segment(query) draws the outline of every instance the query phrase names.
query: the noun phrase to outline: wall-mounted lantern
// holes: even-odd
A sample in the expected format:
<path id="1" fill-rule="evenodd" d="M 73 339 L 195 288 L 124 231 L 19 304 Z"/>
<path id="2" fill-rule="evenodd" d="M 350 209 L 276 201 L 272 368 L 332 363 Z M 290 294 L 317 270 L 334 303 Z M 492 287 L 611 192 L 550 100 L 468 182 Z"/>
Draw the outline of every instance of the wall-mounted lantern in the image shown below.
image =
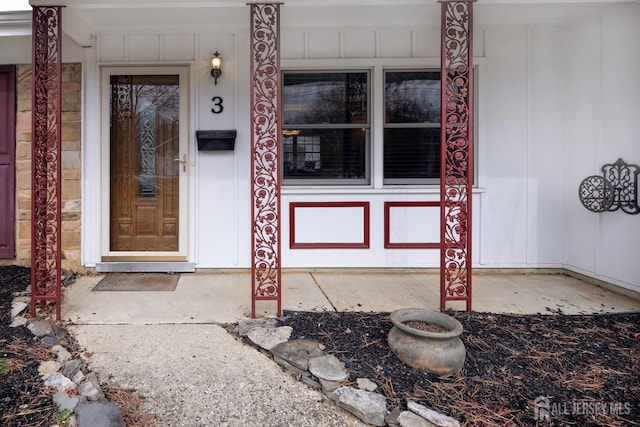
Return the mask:
<path id="1" fill-rule="evenodd" d="M 218 51 L 216 51 L 210 59 L 211 63 L 211 75 L 214 79 L 214 84 L 217 85 L 217 81 L 218 79 L 221 75 L 221 69 L 222 57 L 220 57 L 220 55 Z"/>
<path id="2" fill-rule="evenodd" d="M 601 169 L 603 173 L 603 176 L 595 175 L 589 176 L 582 181 L 579 187 L 579 197 L 581 202 L 585 208 L 593 212 L 597 212 L 614 211 L 620 209 L 629 214 L 636 214 L 640 213 L 640 207 L 638 204 L 638 176 L 640 169 L 639 165 L 628 164 L 619 158 L 615 163 L 603 165 Z"/>

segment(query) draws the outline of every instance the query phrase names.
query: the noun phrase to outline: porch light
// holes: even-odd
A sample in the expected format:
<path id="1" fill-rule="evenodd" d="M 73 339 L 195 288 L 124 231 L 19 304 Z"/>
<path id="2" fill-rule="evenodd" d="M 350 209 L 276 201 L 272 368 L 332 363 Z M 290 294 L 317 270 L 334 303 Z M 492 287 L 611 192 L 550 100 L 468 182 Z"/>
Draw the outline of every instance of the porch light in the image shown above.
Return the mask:
<path id="1" fill-rule="evenodd" d="M 211 63 L 211 75 L 214 79 L 214 84 L 217 85 L 217 80 L 221 75 L 221 67 L 222 59 L 218 51 L 216 51 L 210 59 Z"/>

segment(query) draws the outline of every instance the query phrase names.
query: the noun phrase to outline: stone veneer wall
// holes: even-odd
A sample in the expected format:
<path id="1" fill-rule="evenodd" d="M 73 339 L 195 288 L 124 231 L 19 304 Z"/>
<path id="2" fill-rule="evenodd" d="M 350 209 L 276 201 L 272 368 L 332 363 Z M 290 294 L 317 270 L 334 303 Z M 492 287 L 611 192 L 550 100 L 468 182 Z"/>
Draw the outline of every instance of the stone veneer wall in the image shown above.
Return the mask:
<path id="1" fill-rule="evenodd" d="M 83 270 L 80 257 L 81 231 L 81 64 L 75 63 L 62 64 L 62 238 L 62 269 L 78 272 Z M 14 264 L 29 266 L 31 261 L 31 118 L 32 98 L 31 65 L 17 65 L 16 154 L 16 259 L 0 260 L 0 265 Z"/>

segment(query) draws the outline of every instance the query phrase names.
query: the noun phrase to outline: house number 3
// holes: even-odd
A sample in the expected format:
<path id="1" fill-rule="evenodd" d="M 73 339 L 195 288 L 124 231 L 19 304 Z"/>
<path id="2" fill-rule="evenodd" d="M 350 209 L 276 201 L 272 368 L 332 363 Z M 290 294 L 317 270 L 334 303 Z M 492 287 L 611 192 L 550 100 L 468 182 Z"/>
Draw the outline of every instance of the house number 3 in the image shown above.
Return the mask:
<path id="1" fill-rule="evenodd" d="M 213 103 L 215 107 L 211 109 L 212 113 L 217 114 L 218 114 L 222 113 L 224 108 L 223 105 L 223 98 L 218 96 L 212 98 Z"/>

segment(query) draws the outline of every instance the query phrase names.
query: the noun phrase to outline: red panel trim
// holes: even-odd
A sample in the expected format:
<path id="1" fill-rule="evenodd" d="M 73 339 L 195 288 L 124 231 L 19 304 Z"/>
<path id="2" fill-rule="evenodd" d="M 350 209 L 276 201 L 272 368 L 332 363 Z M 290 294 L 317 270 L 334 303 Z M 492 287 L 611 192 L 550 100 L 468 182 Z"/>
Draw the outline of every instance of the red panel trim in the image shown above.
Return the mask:
<path id="1" fill-rule="evenodd" d="M 289 241 L 291 249 L 368 249 L 370 246 L 370 206 L 369 202 L 291 202 L 289 205 L 289 221 L 290 237 Z M 297 208 L 327 208 L 325 207 L 334 208 L 357 207 L 363 208 L 363 235 L 364 237 L 362 242 L 318 242 L 314 243 L 304 242 L 296 242 L 295 229 L 295 212 Z"/>
<path id="2" fill-rule="evenodd" d="M 440 201 L 400 201 L 396 202 L 384 202 L 384 249 L 440 249 L 441 245 L 440 242 L 415 242 L 395 243 L 391 243 L 390 238 L 390 209 L 393 207 L 440 207 Z"/>
<path id="3" fill-rule="evenodd" d="M 15 130 L 16 108 L 16 70 L 14 65 L 0 65 L 0 258 L 15 259 L 15 226 L 16 222 L 15 207 L 15 165 L 16 135 Z"/>

